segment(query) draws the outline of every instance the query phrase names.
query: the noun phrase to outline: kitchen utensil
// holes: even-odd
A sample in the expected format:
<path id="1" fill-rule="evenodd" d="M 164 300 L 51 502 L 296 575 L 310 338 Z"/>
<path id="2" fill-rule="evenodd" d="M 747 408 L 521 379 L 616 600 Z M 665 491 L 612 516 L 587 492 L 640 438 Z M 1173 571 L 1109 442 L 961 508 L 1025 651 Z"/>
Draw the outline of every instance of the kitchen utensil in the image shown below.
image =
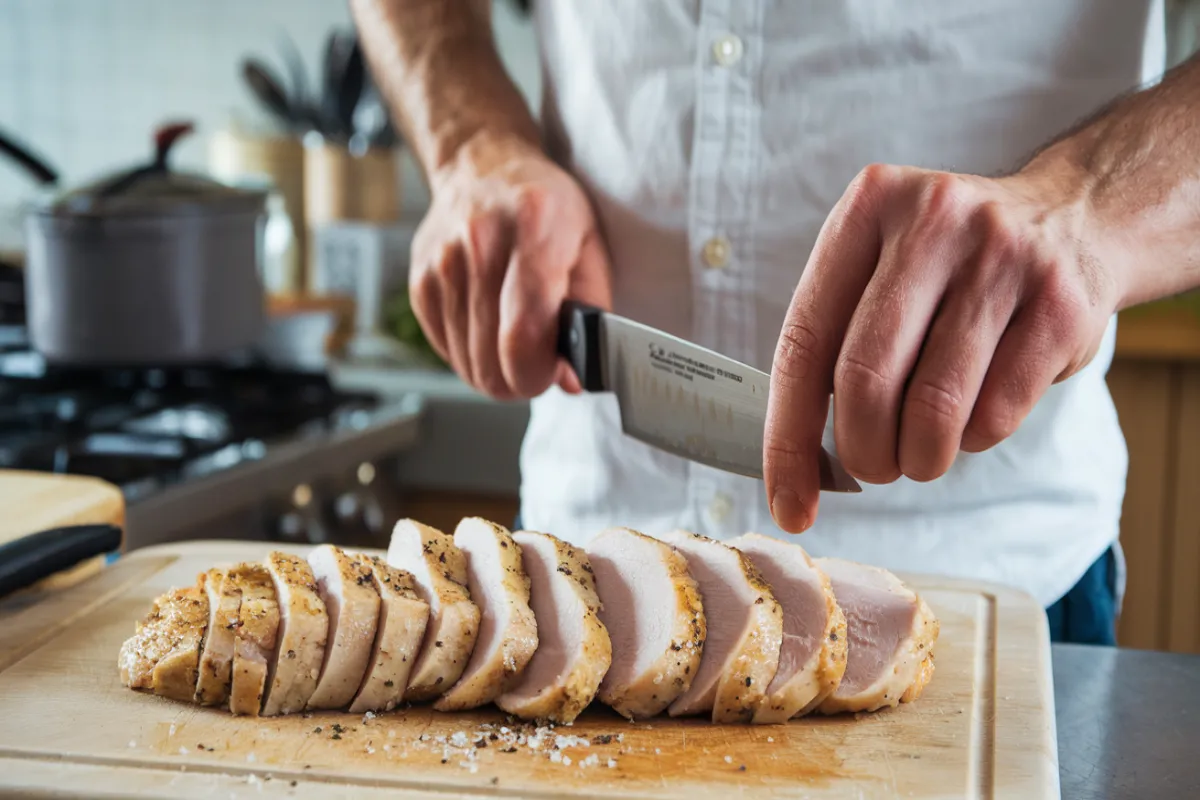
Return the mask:
<path id="1" fill-rule="evenodd" d="M 67 193 L 27 217 L 26 300 L 31 344 L 51 362 L 112 365 L 169 364 L 216 359 L 253 343 L 263 325 L 261 230 L 264 220 L 265 193 L 229 187 L 200 175 L 172 171 L 168 164 L 171 147 L 192 128 L 187 124 L 166 126 L 157 132 L 154 162 Z"/>
<path id="2" fill-rule="evenodd" d="M 326 42 L 322 67 L 321 98 L 320 106 L 322 122 L 320 133 L 327 138 L 336 137 L 340 133 L 339 98 L 346 62 L 349 56 L 349 46 L 341 31 L 335 30 L 329 34 Z"/>
<path id="3" fill-rule="evenodd" d="M 279 48 L 289 76 L 290 87 L 289 98 L 293 116 L 304 129 L 319 129 L 321 120 L 319 113 L 314 104 L 314 97 L 309 83 L 308 72 L 303 58 L 294 40 L 285 31 L 279 35 Z"/>
<path id="4" fill-rule="evenodd" d="M 0 469 L 0 552 L 16 553 L 32 546 L 25 540 L 40 531 L 90 525 L 111 526 L 120 531 L 125 521 L 125 499 L 116 486 L 92 477 Z M 99 571 L 104 561 L 102 554 L 119 548 L 120 540 L 114 546 L 99 549 L 73 566 L 61 566 L 52 577 L 43 579 L 38 588 L 63 588 Z M 55 552 L 61 544 L 51 544 L 51 552 L 42 554 L 57 559 Z M 82 539 L 94 543 L 99 541 L 86 534 Z M 110 539 L 99 543 L 107 545 Z M 6 560 L 0 556 L 0 565 Z"/>
<path id="5" fill-rule="evenodd" d="M 763 444 L 770 379 L 767 374 L 702 347 L 628 319 L 581 304 L 568 301 L 562 312 L 558 349 L 577 374 L 584 390 L 591 392 L 613 392 L 617 397 L 624 432 L 654 447 L 712 467 L 755 478 L 762 478 Z M 862 489 L 827 449 L 819 451 L 822 491 L 857 492 Z"/>
<path id="6" fill-rule="evenodd" d="M 242 62 L 242 77 L 252 93 L 264 107 L 288 128 L 297 127 L 300 123 L 300 115 L 292 106 L 282 84 L 266 65 L 254 58 L 248 58 Z"/>
<path id="7" fill-rule="evenodd" d="M 355 125 L 354 114 L 363 93 L 366 77 L 366 70 L 362 51 L 356 36 L 349 39 L 349 50 L 341 77 L 337 98 L 339 129 L 341 135 L 348 138 L 353 134 Z"/>
<path id="8" fill-rule="evenodd" d="M 38 182 L 44 185 L 56 185 L 60 177 L 55 169 L 26 146 L 19 143 L 14 139 L 0 131 L 0 152 L 7 156 L 28 173 Z"/>
<path id="9" fill-rule="evenodd" d="M 124 535 L 119 527 L 109 524 L 91 524 L 52 529 L 23 537 L 0 546 L 0 597 L 30 586 L 41 580 L 73 567 L 89 559 L 115 551 L 120 547 Z"/>
<path id="10" fill-rule="evenodd" d="M 230 716 L 225 709 L 204 709 L 133 692 L 120 685 L 115 655 L 155 597 L 173 587 L 193 585 L 199 573 L 212 565 L 262 561 L 273 544 L 230 541 L 177 544 L 141 549 L 120 559 L 94 580 L 24 608 L 0 602 L 0 697 L 4 697 L 4 726 L 0 726 L 1 794 L 87 795 L 102 787 L 107 796 L 162 796 L 167 780 L 173 797 L 271 793 L 299 797 L 352 796 L 366 798 L 404 796 L 655 798 L 708 799 L 778 797 L 1057 798 L 1058 774 L 1048 635 L 1044 611 L 1031 597 L 1007 587 L 935 577 L 905 576 L 940 618 L 935 674 L 919 701 L 875 714 L 810 717 L 779 726 L 715 725 L 705 719 L 656 718 L 631 724 L 599 706 L 588 710 L 569 728 L 554 732 L 570 736 L 560 747 L 517 747 L 514 752 L 488 739 L 474 746 L 482 724 L 527 730 L 491 708 L 448 715 L 420 705 L 373 717 L 327 712 L 262 719 Z M 307 555 L 309 547 L 285 546 L 286 551 Z"/>

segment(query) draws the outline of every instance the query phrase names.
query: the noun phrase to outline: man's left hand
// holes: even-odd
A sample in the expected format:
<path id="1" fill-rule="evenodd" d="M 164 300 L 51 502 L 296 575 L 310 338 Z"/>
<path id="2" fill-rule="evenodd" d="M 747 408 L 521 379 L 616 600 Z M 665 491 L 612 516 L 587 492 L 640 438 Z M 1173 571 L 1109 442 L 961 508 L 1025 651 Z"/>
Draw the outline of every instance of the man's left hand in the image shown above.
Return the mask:
<path id="1" fill-rule="evenodd" d="M 1093 357 L 1122 294 L 1116 269 L 1105 262 L 1083 191 L 1070 188 L 1077 182 L 1040 175 L 993 179 L 876 164 L 861 171 L 828 217 L 792 300 L 774 358 L 765 445 L 765 481 L 776 523 L 796 533 L 816 519 L 819 490 L 817 457 L 832 394 L 836 446 L 845 468 L 867 483 L 889 483 L 903 476 L 925 482 L 947 473 L 959 451 L 979 452 L 1009 437 L 1051 385 L 1082 369 Z"/>

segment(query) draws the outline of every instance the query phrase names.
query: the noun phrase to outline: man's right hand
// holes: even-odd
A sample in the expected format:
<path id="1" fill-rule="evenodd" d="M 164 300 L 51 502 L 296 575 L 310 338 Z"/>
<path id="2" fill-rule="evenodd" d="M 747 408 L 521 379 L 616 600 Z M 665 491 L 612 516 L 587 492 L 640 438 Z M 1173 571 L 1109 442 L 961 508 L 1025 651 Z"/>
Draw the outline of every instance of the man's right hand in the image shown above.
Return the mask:
<path id="1" fill-rule="evenodd" d="M 554 383 L 572 394 L 580 390 L 576 376 L 556 354 L 557 323 L 563 301 L 569 298 L 605 308 L 611 307 L 611 280 L 606 252 L 588 199 L 576 181 L 526 140 L 487 140 L 478 137 L 462 147 L 454 159 L 430 179 L 434 202 L 414 237 L 409 284 L 414 310 L 433 347 L 474 387 L 497 400 L 536 397 Z"/>

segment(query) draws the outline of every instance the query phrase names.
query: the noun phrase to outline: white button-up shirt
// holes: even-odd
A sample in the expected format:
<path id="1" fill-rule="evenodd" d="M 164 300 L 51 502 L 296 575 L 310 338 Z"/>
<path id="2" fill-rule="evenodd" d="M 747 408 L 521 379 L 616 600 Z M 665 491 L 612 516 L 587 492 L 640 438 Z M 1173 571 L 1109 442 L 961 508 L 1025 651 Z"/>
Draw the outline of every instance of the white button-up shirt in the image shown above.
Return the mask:
<path id="1" fill-rule="evenodd" d="M 785 311 L 826 214 L 861 167 L 879 161 L 985 175 L 1012 169 L 1039 146 L 1115 97 L 1162 73 L 1164 60 L 1162 0 L 538 0 L 535 5 L 545 71 L 543 117 L 548 151 L 578 177 L 593 199 L 613 262 L 616 311 L 768 371 Z M 860 495 L 824 495 L 816 525 L 797 540 L 815 555 L 835 555 L 897 569 L 995 580 L 1026 589 L 1046 605 L 1060 597 L 1116 538 L 1126 470 L 1126 450 L 1103 378 L 1112 357 L 1113 325 L 1091 366 L 1049 391 L 1015 435 L 985 454 L 961 454 L 949 474 L 936 482 L 866 486 Z M 570 397 L 554 389 L 536 400 L 522 455 L 524 524 L 580 543 L 609 524 L 657 533 L 680 526 L 721 539 L 754 530 L 783 537 L 772 521 L 761 482 L 723 473 L 652 449 L 621 434 L 618 409 L 610 396 Z"/>

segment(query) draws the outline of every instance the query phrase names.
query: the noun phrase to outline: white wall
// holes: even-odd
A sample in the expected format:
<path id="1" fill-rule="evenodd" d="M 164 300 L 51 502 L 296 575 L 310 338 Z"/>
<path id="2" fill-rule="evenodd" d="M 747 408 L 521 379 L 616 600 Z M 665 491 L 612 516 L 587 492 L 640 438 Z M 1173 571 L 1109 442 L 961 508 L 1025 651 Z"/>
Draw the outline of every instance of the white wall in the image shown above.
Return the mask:
<path id="1" fill-rule="evenodd" d="M 315 71 L 324 37 L 332 27 L 350 25 L 345 0 L 0 0 L 0 127 L 32 145 L 59 169 L 68 185 L 149 157 L 151 130 L 165 118 L 185 117 L 196 120 L 199 134 L 180 144 L 175 157 L 179 166 L 203 165 L 206 133 L 234 118 L 262 118 L 240 79 L 239 62 L 246 54 L 260 54 L 283 70 L 275 40 L 279 30 L 288 30 Z M 496 35 L 507 67 L 535 108 L 539 96 L 537 51 L 532 33 L 506 0 L 496 0 Z M 29 196 L 32 186 L 24 174 L 0 158 L 0 214 Z M 409 169 L 408 197 L 420 204 L 423 195 L 415 170 Z"/>

